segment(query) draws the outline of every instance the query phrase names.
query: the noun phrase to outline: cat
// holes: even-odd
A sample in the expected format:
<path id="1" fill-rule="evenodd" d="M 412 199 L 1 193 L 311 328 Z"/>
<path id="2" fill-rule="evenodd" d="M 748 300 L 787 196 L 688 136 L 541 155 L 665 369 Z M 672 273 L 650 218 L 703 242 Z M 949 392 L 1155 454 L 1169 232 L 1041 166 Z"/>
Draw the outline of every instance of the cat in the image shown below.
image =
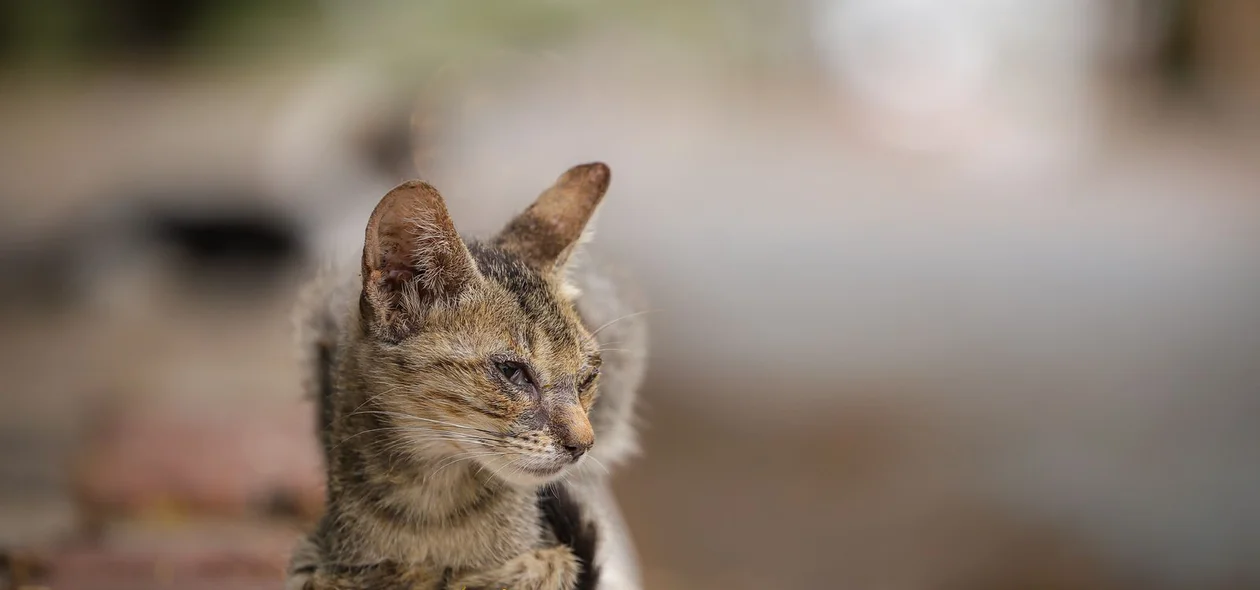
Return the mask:
<path id="1" fill-rule="evenodd" d="M 635 554 L 607 481 L 607 469 L 637 452 L 631 416 L 645 361 L 646 330 L 619 283 L 600 273 L 598 266 L 573 262 L 611 179 L 607 165 L 592 163 L 571 168 L 490 241 L 464 240 L 458 235 L 438 191 L 424 182 L 409 181 L 388 192 L 369 217 L 359 276 L 328 269 L 307 287 L 300 303 L 304 348 L 314 354 L 311 389 L 318 401 L 320 437 L 328 475 L 326 513 L 293 552 L 286 586 L 292 590 L 376 588 L 441 589 L 633 590 L 640 587 Z"/>

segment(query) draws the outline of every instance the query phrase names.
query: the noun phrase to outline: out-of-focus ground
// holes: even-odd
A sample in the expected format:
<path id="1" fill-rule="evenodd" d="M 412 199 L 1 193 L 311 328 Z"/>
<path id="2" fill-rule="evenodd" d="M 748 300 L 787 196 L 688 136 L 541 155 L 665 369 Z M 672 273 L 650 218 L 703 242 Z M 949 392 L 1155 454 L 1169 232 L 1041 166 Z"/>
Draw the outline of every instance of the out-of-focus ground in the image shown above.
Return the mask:
<path id="1" fill-rule="evenodd" d="M 452 9 L 390 13 L 325 4 L 326 28 L 239 46 L 220 61 L 121 62 L 65 71 L 26 64 L 9 69 L 0 99 L 0 251 L 4 277 L 0 310 L 0 547 L 9 550 L 2 572 L 52 588 L 277 588 L 289 543 L 318 510 L 320 470 L 288 321 L 294 292 L 305 271 L 322 256 L 355 258 L 368 210 L 397 181 L 419 174 L 441 188 L 462 231 L 490 233 L 572 163 L 606 160 L 615 174 L 593 244 L 637 274 L 648 296 L 653 349 L 641 409 L 645 455 L 615 476 L 650 588 L 1124 589 L 1260 587 L 1260 434 L 1260 200 L 1260 13 L 1248 1 L 1192 3 L 1195 75 L 1161 73 L 1158 18 L 1128 2 L 1061 4 L 992 0 L 943 9 L 914 2 L 758 3 L 608 8 L 616 18 L 544 4 L 485 17 Z"/>

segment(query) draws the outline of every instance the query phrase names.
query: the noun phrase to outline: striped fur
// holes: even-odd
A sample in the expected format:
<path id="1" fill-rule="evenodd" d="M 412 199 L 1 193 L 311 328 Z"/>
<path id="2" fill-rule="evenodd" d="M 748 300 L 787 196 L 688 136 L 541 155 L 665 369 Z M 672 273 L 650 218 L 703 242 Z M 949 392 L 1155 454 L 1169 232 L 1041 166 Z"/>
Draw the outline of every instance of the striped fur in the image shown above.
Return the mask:
<path id="1" fill-rule="evenodd" d="M 585 506 L 557 480 L 567 476 L 578 486 L 604 486 L 582 451 L 600 458 L 596 437 L 610 434 L 608 461 L 622 459 L 634 447 L 629 420 L 642 367 L 642 328 L 629 330 L 632 345 L 608 360 L 619 398 L 598 405 L 605 355 L 586 323 L 620 311 L 623 304 L 598 280 L 591 284 L 611 305 L 573 304 L 566 281 L 567 263 L 607 185 L 607 167 L 596 163 L 572 169 L 499 235 L 487 242 L 465 241 L 457 235 L 437 191 L 422 183 L 406 183 L 385 197 L 369 221 L 359 282 L 351 283 L 352 274 L 324 273 L 304 295 L 306 339 L 315 369 L 310 386 L 317 396 L 328 477 L 327 511 L 315 530 L 294 550 L 287 587 L 293 590 L 376 588 L 535 588 L 539 590 L 592 590 L 600 586 L 600 560 L 615 559 L 622 578 L 637 580 L 632 554 L 610 557 L 600 554 L 602 515 L 615 514 L 615 507 Z M 624 531 L 609 531 L 617 539 L 626 539 Z"/>

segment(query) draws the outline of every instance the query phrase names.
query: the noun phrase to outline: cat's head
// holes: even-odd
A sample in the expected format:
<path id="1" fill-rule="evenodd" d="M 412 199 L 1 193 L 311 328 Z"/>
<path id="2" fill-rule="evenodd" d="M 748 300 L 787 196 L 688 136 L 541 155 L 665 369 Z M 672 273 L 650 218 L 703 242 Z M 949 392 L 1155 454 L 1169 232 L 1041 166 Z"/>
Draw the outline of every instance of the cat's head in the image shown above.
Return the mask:
<path id="1" fill-rule="evenodd" d="M 391 428 L 394 450 L 478 466 L 511 483 L 536 484 L 555 479 L 580 460 L 595 442 L 588 414 L 595 399 L 601 359 L 598 345 L 572 306 L 573 289 L 565 282 L 565 269 L 610 181 L 609 168 L 600 162 L 571 168 L 490 241 L 466 243 L 457 233 L 439 193 L 429 184 L 412 181 L 391 190 L 376 207 L 367 226 L 362 264 L 361 327 L 372 351 L 367 374 L 372 381 L 370 404 Z"/>

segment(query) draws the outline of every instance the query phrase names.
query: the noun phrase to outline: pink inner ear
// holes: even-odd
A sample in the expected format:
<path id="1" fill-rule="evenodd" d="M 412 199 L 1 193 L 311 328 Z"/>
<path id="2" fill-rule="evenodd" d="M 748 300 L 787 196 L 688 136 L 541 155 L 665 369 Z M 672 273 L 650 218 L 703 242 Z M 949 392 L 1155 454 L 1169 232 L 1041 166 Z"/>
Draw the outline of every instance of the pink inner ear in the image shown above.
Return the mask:
<path id="1" fill-rule="evenodd" d="M 381 261 L 382 265 L 380 279 L 386 288 L 392 290 L 398 290 L 416 276 L 416 270 L 411 264 L 407 257 L 400 252 L 398 248 L 394 247 L 384 254 Z"/>
<path id="2" fill-rule="evenodd" d="M 390 282 L 404 283 L 410 280 L 414 277 L 414 272 L 407 270 L 392 269 L 394 270 L 389 270 L 384 274 L 383 279 Z"/>
<path id="3" fill-rule="evenodd" d="M 377 305 L 394 306 L 404 303 L 409 307 L 455 295 L 469 282 L 477 277 L 475 266 L 454 228 L 439 195 L 429 186 L 417 181 L 402 184 L 385 196 L 374 211 L 367 228 L 364 250 L 364 264 L 371 277 L 371 285 L 365 282 L 364 287 L 377 291 L 375 301 Z M 403 301 L 396 296 L 404 292 L 413 294 L 416 301 Z"/>

